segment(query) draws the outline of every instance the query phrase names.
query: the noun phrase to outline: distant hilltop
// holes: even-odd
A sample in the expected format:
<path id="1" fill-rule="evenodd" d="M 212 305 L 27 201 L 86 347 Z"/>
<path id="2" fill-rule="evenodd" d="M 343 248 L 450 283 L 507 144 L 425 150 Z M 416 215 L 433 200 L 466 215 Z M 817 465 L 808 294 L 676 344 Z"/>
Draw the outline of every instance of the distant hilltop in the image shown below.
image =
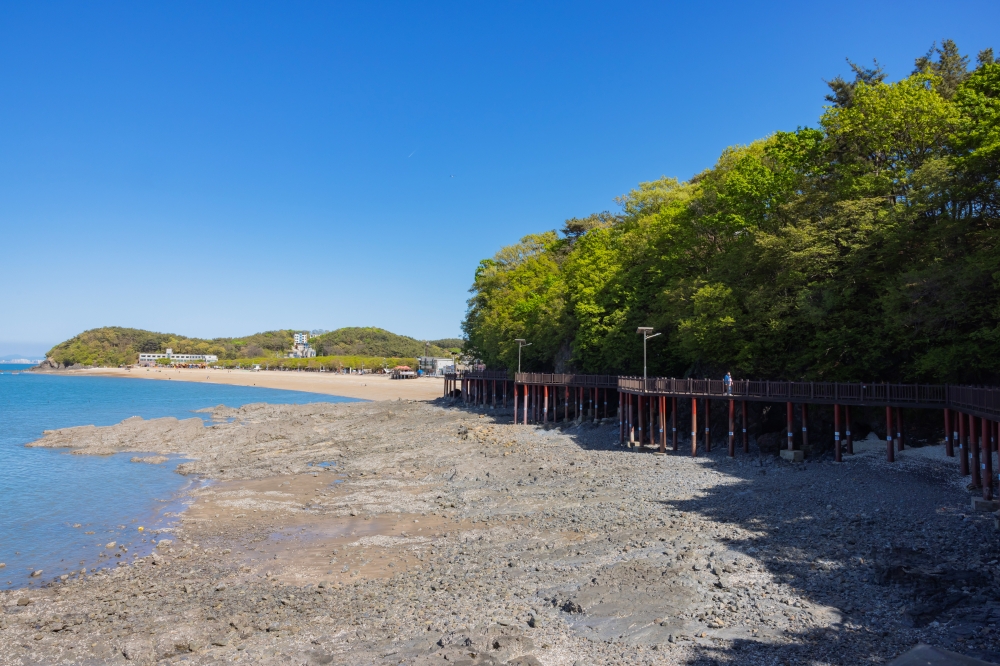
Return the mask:
<path id="1" fill-rule="evenodd" d="M 58 344 L 47 352 L 43 366 L 51 368 L 98 366 L 111 367 L 136 364 L 140 354 L 162 354 L 169 348 L 175 354 L 213 355 L 222 360 L 273 358 L 285 357 L 295 346 L 297 329 L 287 329 L 257 333 L 242 337 L 203 339 L 122 327 L 103 327 L 86 331 Z M 455 338 L 422 341 L 374 327 L 348 327 L 309 337 L 309 345 L 321 356 L 347 355 L 381 357 L 451 356 L 461 351 L 463 340 Z"/>
<path id="2" fill-rule="evenodd" d="M 0 357 L 0 363 L 9 364 L 37 364 L 42 362 L 42 359 L 31 359 L 12 355 L 10 356 L 6 356 Z"/>

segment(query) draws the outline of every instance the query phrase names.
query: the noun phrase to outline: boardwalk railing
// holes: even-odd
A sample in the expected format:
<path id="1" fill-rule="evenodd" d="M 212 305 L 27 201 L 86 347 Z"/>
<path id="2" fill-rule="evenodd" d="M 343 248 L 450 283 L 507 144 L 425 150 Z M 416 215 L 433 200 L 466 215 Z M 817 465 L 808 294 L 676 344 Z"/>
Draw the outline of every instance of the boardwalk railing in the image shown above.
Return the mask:
<path id="1" fill-rule="evenodd" d="M 531 384 L 555 386 L 589 387 L 604 388 L 618 388 L 619 379 L 618 375 L 603 375 L 551 373 L 515 373 L 515 381 L 519 384 Z"/>
<path id="2" fill-rule="evenodd" d="M 698 397 L 713 397 L 757 401 L 784 401 L 823 404 L 906 407 L 939 409 L 948 408 L 989 418 L 1000 417 L 1000 389 L 943 385 L 909 384 L 773 381 L 759 380 L 734 380 L 730 391 L 722 380 L 620 377 L 618 381 L 619 390 L 632 394 L 641 394 Z"/>
<path id="3" fill-rule="evenodd" d="M 446 374 L 451 386 L 466 380 L 511 381 L 519 385 L 585 387 L 615 389 L 630 394 L 728 398 L 753 401 L 790 402 L 816 404 L 905 407 L 939 409 L 947 408 L 978 416 L 1000 420 L 1000 388 L 922 384 L 807 382 L 755 380 L 734 380 L 730 389 L 722 380 L 706 379 L 647 378 L 624 376 L 563 373 L 513 373 L 513 379 L 508 371 L 482 370 Z"/>

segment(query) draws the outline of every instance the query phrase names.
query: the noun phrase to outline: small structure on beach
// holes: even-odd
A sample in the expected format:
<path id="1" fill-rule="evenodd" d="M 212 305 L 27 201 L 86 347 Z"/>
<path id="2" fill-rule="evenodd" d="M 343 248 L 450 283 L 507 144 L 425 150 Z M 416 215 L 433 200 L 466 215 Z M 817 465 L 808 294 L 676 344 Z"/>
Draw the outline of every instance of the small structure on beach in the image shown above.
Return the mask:
<path id="1" fill-rule="evenodd" d="M 404 365 L 393 367 L 390 377 L 392 379 L 409 379 L 417 377 L 417 373 L 408 366 Z"/>

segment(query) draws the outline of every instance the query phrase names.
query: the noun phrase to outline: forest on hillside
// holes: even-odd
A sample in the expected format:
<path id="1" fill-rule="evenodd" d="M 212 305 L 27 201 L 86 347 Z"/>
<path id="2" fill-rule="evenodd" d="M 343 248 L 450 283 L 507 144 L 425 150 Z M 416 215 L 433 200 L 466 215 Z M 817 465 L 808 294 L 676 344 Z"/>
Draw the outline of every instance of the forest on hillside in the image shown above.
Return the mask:
<path id="1" fill-rule="evenodd" d="M 464 325 L 468 351 L 493 369 L 517 367 L 517 337 L 528 340 L 521 363 L 525 369 L 642 374 L 642 341 L 635 328 L 650 325 L 663 335 L 648 342 L 650 375 L 719 377 L 728 369 L 737 377 L 851 381 L 1000 382 L 1000 100 L 1000 64 L 991 49 L 980 52 L 974 64 L 949 40 L 916 60 L 912 75 L 891 83 L 877 62 L 870 68 L 851 63 L 852 77 L 834 78 L 817 126 L 777 132 L 759 141 L 726 149 L 713 167 L 684 182 L 667 177 L 644 183 L 616 200 L 620 210 L 566 220 L 561 230 L 529 235 L 478 264 Z"/>
<path id="2" fill-rule="evenodd" d="M 168 347 L 178 354 L 214 354 L 221 360 L 256 359 L 276 358 L 283 356 L 292 348 L 295 329 L 268 331 L 240 337 L 224 337 L 209 339 L 192 338 L 170 333 L 161 333 L 125 327 L 103 327 L 87 330 L 57 345 L 47 352 L 46 357 L 61 365 L 106 366 L 114 367 L 137 363 L 139 353 L 164 353 Z M 376 328 L 343 328 L 316 337 L 310 340 L 319 355 L 378 357 L 403 357 L 410 358 L 423 355 L 425 348 L 430 350 L 432 355 L 449 356 L 449 351 L 432 344 L 429 348 L 423 342 Z"/>

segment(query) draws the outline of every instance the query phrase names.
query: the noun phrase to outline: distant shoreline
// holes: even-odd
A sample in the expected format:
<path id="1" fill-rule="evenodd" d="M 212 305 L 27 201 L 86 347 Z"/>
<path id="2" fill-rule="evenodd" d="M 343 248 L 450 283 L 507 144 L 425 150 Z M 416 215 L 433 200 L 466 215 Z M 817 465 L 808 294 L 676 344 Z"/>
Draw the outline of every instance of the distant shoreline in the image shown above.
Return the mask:
<path id="1" fill-rule="evenodd" d="M 405 400 L 430 401 L 442 396 L 443 384 L 440 378 L 430 377 L 402 380 L 392 380 L 386 375 L 349 375 L 334 373 L 208 369 L 114 368 L 94 368 L 73 370 L 45 371 L 38 374 L 69 376 L 97 376 L 120 377 L 151 380 L 169 380 L 243 386 L 253 386 L 284 390 L 293 390 L 369 400 Z"/>

